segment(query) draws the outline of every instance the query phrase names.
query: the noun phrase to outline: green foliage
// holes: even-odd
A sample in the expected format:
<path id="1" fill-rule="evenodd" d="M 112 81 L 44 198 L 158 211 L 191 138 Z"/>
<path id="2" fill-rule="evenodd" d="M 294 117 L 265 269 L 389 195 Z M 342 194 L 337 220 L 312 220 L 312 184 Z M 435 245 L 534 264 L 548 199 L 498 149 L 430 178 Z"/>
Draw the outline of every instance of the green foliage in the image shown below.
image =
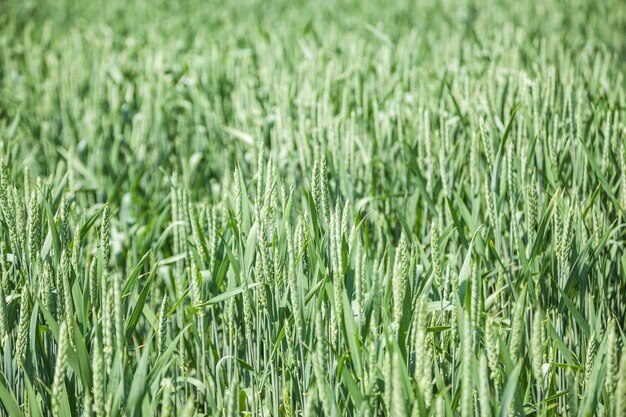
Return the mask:
<path id="1" fill-rule="evenodd" d="M 471 1 L 232 1 L 41 2 L 4 0 L 0 8 L 0 416 L 304 416 L 626 416 L 625 294 L 626 118 L 626 8 L 621 0 Z"/>

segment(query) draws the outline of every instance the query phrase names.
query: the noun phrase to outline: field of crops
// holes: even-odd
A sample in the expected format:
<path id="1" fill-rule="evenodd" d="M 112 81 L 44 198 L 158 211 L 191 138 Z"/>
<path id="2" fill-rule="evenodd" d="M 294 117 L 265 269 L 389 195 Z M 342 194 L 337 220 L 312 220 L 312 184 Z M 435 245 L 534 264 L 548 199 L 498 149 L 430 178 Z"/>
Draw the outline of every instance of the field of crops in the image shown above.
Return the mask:
<path id="1" fill-rule="evenodd" d="M 429 416 L 442 417 L 577 416 L 626 417 L 626 3 L 622 0 L 272 1 L 0 1 L 0 416 L 22 417 L 331 416 Z"/>

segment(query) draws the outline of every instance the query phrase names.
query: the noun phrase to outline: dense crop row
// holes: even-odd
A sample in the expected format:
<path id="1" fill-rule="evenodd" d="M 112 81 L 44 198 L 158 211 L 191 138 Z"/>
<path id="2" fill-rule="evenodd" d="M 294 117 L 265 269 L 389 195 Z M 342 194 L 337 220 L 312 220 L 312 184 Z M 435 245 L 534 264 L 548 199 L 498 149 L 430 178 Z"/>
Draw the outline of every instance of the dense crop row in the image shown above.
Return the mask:
<path id="1" fill-rule="evenodd" d="M 198 2 L 40 3 L 0 1 L 0 201 L 0 416 L 340 416 L 626 416 L 626 247 L 626 149 L 625 108 L 626 6 L 619 1 L 471 2 L 400 2 L 390 5 L 374 0 L 361 3 L 237 2 L 226 5 Z"/>

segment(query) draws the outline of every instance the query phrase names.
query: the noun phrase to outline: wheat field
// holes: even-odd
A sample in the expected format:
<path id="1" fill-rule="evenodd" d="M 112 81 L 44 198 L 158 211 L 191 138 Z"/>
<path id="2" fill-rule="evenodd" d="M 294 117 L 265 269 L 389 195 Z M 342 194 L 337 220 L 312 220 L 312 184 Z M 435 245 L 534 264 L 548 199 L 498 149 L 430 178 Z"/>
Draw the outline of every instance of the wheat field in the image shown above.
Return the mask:
<path id="1" fill-rule="evenodd" d="M 108 2 L 0 0 L 0 416 L 23 417 L 253 416 L 626 417 L 626 3 L 622 0 L 435 0 L 204 1 L 112 0 Z"/>

